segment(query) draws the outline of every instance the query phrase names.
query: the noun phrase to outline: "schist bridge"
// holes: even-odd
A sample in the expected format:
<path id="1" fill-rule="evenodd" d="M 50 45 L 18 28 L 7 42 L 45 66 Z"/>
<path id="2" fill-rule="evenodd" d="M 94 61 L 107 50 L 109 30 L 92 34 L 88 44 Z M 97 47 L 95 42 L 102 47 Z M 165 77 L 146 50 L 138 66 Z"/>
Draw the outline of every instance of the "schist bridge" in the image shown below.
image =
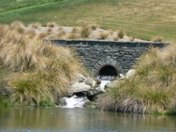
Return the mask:
<path id="1" fill-rule="evenodd" d="M 74 48 L 76 51 L 79 57 L 85 66 L 93 75 L 116 76 L 120 73 L 121 73 L 125 74 L 127 71 L 133 67 L 137 59 L 138 58 L 148 50 L 148 49 L 152 47 L 163 48 L 167 44 L 155 42 L 128 42 L 108 41 L 102 41 L 82 40 L 52 40 L 52 43 L 58 45 Z"/>

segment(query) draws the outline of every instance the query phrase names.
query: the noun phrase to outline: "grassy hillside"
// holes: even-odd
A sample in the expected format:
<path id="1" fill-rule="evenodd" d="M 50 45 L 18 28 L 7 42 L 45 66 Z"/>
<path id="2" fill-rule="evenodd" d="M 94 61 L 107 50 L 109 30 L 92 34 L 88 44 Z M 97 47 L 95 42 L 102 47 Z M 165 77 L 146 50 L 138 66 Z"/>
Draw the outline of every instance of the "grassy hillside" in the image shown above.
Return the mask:
<path id="1" fill-rule="evenodd" d="M 37 22 L 45 23 L 50 21 L 54 21 L 62 25 L 75 26 L 79 26 L 85 23 L 95 23 L 99 25 L 104 28 L 113 29 L 111 30 L 123 29 L 131 36 L 132 36 L 144 39 L 151 39 L 155 36 L 162 36 L 165 40 L 176 41 L 175 35 L 176 35 L 176 0 L 114 0 L 7 0 L 5 3 L 4 0 L 0 0 L 0 23 L 9 23 L 15 20 L 20 20 L 26 23 Z"/>

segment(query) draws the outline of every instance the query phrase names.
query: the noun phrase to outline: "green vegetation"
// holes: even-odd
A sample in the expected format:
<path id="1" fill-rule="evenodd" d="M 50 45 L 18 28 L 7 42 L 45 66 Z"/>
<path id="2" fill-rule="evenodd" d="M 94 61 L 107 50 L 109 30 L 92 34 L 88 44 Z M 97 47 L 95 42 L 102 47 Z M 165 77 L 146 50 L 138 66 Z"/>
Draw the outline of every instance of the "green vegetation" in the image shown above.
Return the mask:
<path id="1" fill-rule="evenodd" d="M 45 43 L 38 38 L 36 40 L 36 34 L 30 30 L 25 29 L 24 24 L 17 22 L 13 22 L 10 26 L 6 25 L 0 25 L 0 70 L 0 76 L 1 86 L 5 91 L 10 90 L 5 95 L 0 93 L 0 96 L 3 96 L 0 104 L 5 105 L 3 98 L 8 99 L 9 103 L 27 105 L 32 105 L 43 106 L 45 105 L 50 106 L 54 105 L 56 101 L 67 94 L 67 90 L 70 83 L 75 77 L 77 73 L 86 74 L 78 60 L 73 51 L 72 51 L 67 48 L 55 46 L 49 43 Z"/>
<path id="2" fill-rule="evenodd" d="M 101 27 L 110 29 L 115 30 L 122 29 L 130 36 L 143 39 L 152 40 L 156 36 L 160 36 L 163 40 L 176 41 L 175 37 L 176 21 L 176 1 L 174 0 L 121 0 L 19 0 L 21 1 L 9 0 L 4 3 L 4 0 L 0 0 L 0 10 L 1 8 L 0 17 L 0 23 L 10 23 L 15 20 L 19 20 L 25 23 L 39 22 L 44 24 L 50 21 L 54 21 L 59 24 L 69 26 L 79 26 L 85 23 L 90 23 L 88 24 L 96 23 Z"/>
<path id="3" fill-rule="evenodd" d="M 1 13 L 3 11 L 13 10 L 16 9 L 23 8 L 31 6 L 35 6 L 35 5 L 39 6 L 40 5 L 52 3 L 57 2 L 62 0 L 9 0 L 3 1 L 5 0 L 0 0 L 0 9 Z"/>
<path id="4" fill-rule="evenodd" d="M 99 107 L 102 109 L 107 110 L 111 110 L 121 112 L 145 113 L 170 113 L 176 111 L 176 104 L 175 100 L 176 94 L 176 52 L 175 54 L 176 46 L 174 45 L 170 45 L 172 46 L 168 47 L 162 51 L 161 51 L 157 49 L 153 49 L 148 53 L 142 56 L 136 66 L 137 71 L 134 77 L 127 79 L 119 81 L 116 86 L 109 90 L 99 101 Z"/>

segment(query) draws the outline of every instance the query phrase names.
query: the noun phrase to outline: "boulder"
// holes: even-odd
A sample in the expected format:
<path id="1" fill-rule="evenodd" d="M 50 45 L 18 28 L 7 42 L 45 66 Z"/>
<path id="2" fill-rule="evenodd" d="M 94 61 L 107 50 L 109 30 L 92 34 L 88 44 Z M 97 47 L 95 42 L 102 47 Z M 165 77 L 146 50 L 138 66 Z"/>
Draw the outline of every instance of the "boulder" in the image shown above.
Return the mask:
<path id="1" fill-rule="evenodd" d="M 97 99 L 97 95 L 104 93 L 100 90 L 93 89 L 86 92 L 88 93 L 86 94 L 87 98 L 91 101 L 95 101 Z"/>
<path id="2" fill-rule="evenodd" d="M 136 74 L 136 70 L 134 69 L 130 69 L 126 74 L 126 78 L 128 79 L 132 77 Z"/>
<path id="3" fill-rule="evenodd" d="M 121 74 L 119 74 L 120 78 L 121 79 L 125 79 L 125 75 Z"/>
<path id="4" fill-rule="evenodd" d="M 84 83 L 77 82 L 72 85 L 71 86 L 68 90 L 68 94 L 71 95 L 75 93 L 83 92 L 88 91 L 91 89 L 92 89 L 92 87 L 83 82 Z"/>
<path id="5" fill-rule="evenodd" d="M 85 75 L 84 77 L 81 73 L 78 77 L 78 82 L 83 82 L 85 79 Z"/>
<path id="6" fill-rule="evenodd" d="M 115 80 L 111 82 L 106 84 L 106 88 L 109 88 L 116 87 L 120 81 L 123 81 L 121 80 Z"/>
<path id="7" fill-rule="evenodd" d="M 75 78 L 74 83 L 77 82 L 82 82 L 87 78 L 85 76 L 79 73 L 77 73 Z"/>
<path id="8" fill-rule="evenodd" d="M 63 106 L 67 105 L 66 99 L 63 97 L 62 98 L 58 96 L 54 98 L 54 102 L 56 105 Z M 69 97 L 69 96 L 68 95 L 68 97 Z"/>
<path id="9" fill-rule="evenodd" d="M 96 103 L 97 102 L 93 102 L 89 101 L 90 102 L 85 102 L 83 106 L 86 108 L 91 109 L 96 109 L 97 108 Z"/>
<path id="10" fill-rule="evenodd" d="M 61 98 L 59 104 L 61 106 L 66 106 L 67 104 L 66 99 L 65 98 Z"/>
<path id="11" fill-rule="evenodd" d="M 96 85 L 96 81 L 89 77 L 87 77 L 84 81 L 86 85 L 88 85 L 92 87 L 93 89 Z"/>

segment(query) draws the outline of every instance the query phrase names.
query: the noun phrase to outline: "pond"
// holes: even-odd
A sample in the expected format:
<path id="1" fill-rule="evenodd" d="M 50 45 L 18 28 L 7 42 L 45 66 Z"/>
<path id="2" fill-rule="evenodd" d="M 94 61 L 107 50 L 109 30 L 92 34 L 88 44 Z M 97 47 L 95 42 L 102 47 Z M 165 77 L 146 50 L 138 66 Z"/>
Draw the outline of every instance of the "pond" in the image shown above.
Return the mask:
<path id="1" fill-rule="evenodd" d="M 85 109 L 81 108 L 77 109 L 57 108 L 12 108 L 4 109 L 0 108 L 0 131 L 7 132 L 15 131 L 16 132 L 22 131 L 27 132 L 55 132 L 70 132 L 68 131 L 75 132 L 176 132 L 176 116 L 152 115 L 130 114 L 123 114 L 112 112 L 105 112 L 97 110 Z"/>

